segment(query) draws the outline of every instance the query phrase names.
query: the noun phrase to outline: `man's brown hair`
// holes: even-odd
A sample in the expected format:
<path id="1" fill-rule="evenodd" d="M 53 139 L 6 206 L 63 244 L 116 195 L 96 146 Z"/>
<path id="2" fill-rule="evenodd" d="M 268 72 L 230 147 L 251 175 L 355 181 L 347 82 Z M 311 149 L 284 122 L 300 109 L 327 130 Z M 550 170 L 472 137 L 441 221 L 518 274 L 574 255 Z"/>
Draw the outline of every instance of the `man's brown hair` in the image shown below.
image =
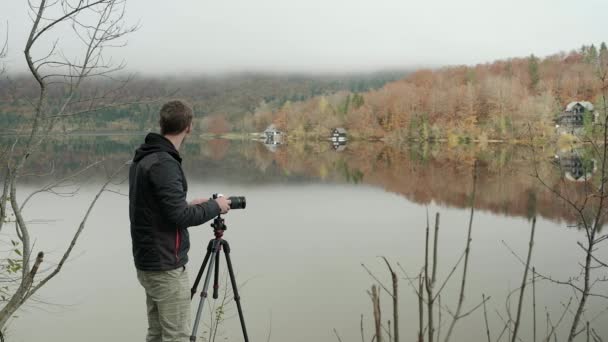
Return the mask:
<path id="1" fill-rule="evenodd" d="M 178 134 L 186 130 L 191 123 L 193 118 L 193 111 L 191 107 L 183 101 L 177 100 L 173 100 L 164 104 L 160 110 L 160 118 L 159 122 L 160 126 L 161 134 L 165 135 L 170 134 Z"/>

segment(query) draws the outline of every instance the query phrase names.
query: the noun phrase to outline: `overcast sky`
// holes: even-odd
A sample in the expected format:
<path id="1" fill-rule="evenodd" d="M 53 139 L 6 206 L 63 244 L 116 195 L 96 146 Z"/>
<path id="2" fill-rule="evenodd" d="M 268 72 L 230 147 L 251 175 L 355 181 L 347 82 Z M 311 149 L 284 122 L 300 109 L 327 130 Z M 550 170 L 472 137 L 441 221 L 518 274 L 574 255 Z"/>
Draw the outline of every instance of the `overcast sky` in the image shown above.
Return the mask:
<path id="1" fill-rule="evenodd" d="M 584 44 L 608 41 L 608 0 L 501 0 L 425 0 L 127 0 L 128 23 L 141 23 L 141 28 L 129 36 L 127 46 L 110 52 L 113 57 L 127 61 L 129 70 L 151 73 L 213 73 L 229 71 L 360 71 L 487 62 L 496 59 L 534 54 L 542 56 L 579 47 Z M 22 55 L 23 47 L 29 28 L 26 0 L 0 0 L 0 20 L 8 21 L 10 54 L 8 60 L 9 70 L 23 70 L 25 66 Z M 49 34 L 47 39 L 64 37 L 63 49 L 69 53 L 74 46 L 67 37 L 71 31 L 61 26 Z M 0 33 L 5 33 L 5 25 L 0 24 Z"/>

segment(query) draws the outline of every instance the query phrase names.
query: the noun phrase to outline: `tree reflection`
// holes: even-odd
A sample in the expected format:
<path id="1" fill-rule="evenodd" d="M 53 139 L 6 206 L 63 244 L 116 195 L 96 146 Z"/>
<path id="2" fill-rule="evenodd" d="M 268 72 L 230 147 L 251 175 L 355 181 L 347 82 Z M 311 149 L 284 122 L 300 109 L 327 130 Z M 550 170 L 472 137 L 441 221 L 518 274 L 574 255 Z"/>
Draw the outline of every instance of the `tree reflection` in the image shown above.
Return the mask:
<path id="1" fill-rule="evenodd" d="M 202 140 L 192 137 L 185 147 L 184 165 L 191 180 L 209 181 L 221 176 L 222 180 L 238 184 L 263 184 L 307 181 L 312 182 L 347 183 L 372 185 L 403 196 L 420 205 L 433 203 L 451 207 L 464 208 L 468 206 L 471 184 L 470 169 L 477 161 L 479 174 L 476 207 L 497 214 L 531 218 L 534 213 L 549 219 L 574 223 L 578 220 L 575 212 L 563 202 L 556 201 L 551 189 L 557 189 L 574 201 L 584 201 L 590 186 L 598 186 L 596 161 L 590 157 L 589 147 L 553 153 L 550 148 L 535 151 L 543 162 L 533 166 L 531 151 L 522 146 L 504 145 L 450 147 L 439 144 L 417 144 L 399 148 L 378 142 L 351 141 L 345 149 L 337 152 L 332 144 L 325 142 L 291 142 L 279 146 L 271 152 L 261 142 L 217 139 Z M 43 150 L 40 158 L 31 161 L 29 174 L 46 174 L 53 168 L 52 177 L 60 177 L 72 173 L 85 165 L 103 159 L 115 167 L 131 156 L 144 137 L 110 136 L 54 138 Z M 536 171 L 549 187 L 540 187 L 534 176 Z M 23 178 L 24 182 L 41 182 L 40 177 Z M 7 147 L 12 140 L 4 138 L 0 143 Z M 99 174 L 100 179 L 107 175 Z M 584 183 L 581 179 L 591 180 Z"/>

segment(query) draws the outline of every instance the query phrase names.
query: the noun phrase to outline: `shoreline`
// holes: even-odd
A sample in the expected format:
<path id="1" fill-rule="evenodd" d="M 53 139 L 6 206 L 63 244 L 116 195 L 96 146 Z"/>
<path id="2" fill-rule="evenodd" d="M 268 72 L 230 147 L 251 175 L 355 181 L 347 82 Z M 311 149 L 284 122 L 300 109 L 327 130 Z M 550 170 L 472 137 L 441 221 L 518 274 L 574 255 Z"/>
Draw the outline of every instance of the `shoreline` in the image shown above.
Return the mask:
<path id="1" fill-rule="evenodd" d="M 83 137 L 113 137 L 144 136 L 152 131 L 73 131 L 66 133 L 55 132 L 48 134 L 48 137 L 56 138 Z M 391 141 L 385 137 L 352 137 L 346 142 L 365 142 L 376 143 L 380 142 L 388 145 L 427 144 L 441 143 L 442 144 L 450 144 L 451 139 L 445 138 L 423 139 L 414 138 L 404 139 L 400 141 Z M 555 143 L 559 140 L 559 135 L 552 139 L 537 139 L 532 141 L 528 140 L 514 139 L 467 139 L 454 144 L 454 146 L 473 144 L 501 144 L 524 145 L 534 142 L 534 145 L 545 145 Z M 203 133 L 190 135 L 193 137 L 205 139 L 245 140 L 264 141 L 263 132 L 233 132 L 231 133 L 219 134 Z M 309 137 L 290 137 L 287 134 L 287 138 L 282 144 L 302 142 L 331 142 L 331 138 Z M 0 138 L 21 137 L 29 135 L 31 133 L 13 132 L 6 132 L 0 132 Z"/>

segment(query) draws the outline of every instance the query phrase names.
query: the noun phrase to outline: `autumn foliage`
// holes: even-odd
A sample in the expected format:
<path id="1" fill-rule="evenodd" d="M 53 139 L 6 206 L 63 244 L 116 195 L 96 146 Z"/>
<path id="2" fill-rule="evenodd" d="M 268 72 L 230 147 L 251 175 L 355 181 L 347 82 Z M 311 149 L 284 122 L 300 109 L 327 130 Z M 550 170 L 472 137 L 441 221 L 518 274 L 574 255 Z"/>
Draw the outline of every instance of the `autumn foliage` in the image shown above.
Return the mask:
<path id="1" fill-rule="evenodd" d="M 389 83 L 380 89 L 361 93 L 340 92 L 332 95 L 319 96 L 302 102 L 288 103 L 278 110 L 258 113 L 258 117 L 271 117 L 274 124 L 296 137 L 304 136 L 323 137 L 334 127 L 346 127 L 352 136 L 368 137 L 382 137 L 389 141 L 424 140 L 442 139 L 455 140 L 523 139 L 531 136 L 545 138 L 553 134 L 553 118 L 567 103 L 577 100 L 584 100 L 596 103 L 601 89 L 596 73 L 599 61 L 608 59 L 608 53 L 603 45 L 599 52 L 594 46 L 585 46 L 578 51 L 557 54 L 541 59 L 534 56 L 497 61 L 493 63 L 473 66 L 455 66 L 432 70 L 419 70 L 401 80 Z"/>
<path id="2" fill-rule="evenodd" d="M 231 124 L 226 120 L 225 116 L 220 115 L 216 115 L 211 117 L 207 119 L 207 131 L 215 135 L 219 135 L 224 134 L 230 132 L 231 128 Z"/>

